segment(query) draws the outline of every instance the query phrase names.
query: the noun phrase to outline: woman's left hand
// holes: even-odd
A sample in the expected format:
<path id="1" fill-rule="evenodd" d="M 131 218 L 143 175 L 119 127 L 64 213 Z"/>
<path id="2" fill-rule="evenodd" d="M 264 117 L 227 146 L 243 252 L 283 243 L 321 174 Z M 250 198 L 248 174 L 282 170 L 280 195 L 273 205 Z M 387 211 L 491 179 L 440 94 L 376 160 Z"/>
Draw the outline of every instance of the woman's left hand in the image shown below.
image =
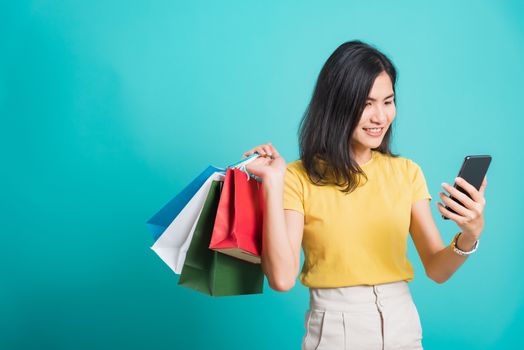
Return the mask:
<path id="1" fill-rule="evenodd" d="M 480 237 L 484 224 L 484 209 L 486 202 L 484 194 L 487 183 L 487 179 L 485 176 L 479 190 L 462 178 L 456 177 L 456 184 L 465 190 L 471 197 L 471 198 L 457 189 L 447 183 L 443 183 L 442 187 L 449 192 L 449 194 L 461 202 L 463 205 L 455 201 L 442 192 L 439 195 L 444 204 L 456 212 L 455 214 L 446 209 L 439 201 L 437 204 L 438 208 L 442 215 L 456 222 L 458 226 L 462 229 L 462 234 L 476 240 Z"/>

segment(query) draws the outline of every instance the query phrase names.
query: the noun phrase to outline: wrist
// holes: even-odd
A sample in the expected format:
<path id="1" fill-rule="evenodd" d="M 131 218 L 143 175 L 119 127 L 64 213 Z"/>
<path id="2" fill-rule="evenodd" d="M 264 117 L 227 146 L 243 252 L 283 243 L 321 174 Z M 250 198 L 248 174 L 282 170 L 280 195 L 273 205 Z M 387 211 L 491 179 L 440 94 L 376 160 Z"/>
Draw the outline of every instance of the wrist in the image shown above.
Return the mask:
<path id="1" fill-rule="evenodd" d="M 262 183 L 262 187 L 264 191 L 270 191 L 274 189 L 278 189 L 283 188 L 284 182 L 284 178 L 282 175 L 275 173 L 269 173 L 263 177 Z"/>
<path id="2" fill-rule="evenodd" d="M 476 238 L 470 235 L 463 233 L 462 232 L 457 239 L 456 245 L 458 249 L 465 251 L 469 251 L 473 249 L 476 244 L 477 240 Z"/>
<path id="3" fill-rule="evenodd" d="M 460 248 L 458 244 L 459 239 L 463 236 L 463 232 L 458 232 L 454 237 L 451 244 L 451 247 L 454 252 L 462 256 L 468 256 L 473 253 L 477 250 L 479 244 L 479 240 L 477 238 L 474 242 L 473 246 L 468 250 L 465 249 L 467 248 Z M 465 236 L 466 238 L 462 242 L 463 246 L 467 244 L 466 240 L 468 240 L 468 236 L 466 234 Z"/>

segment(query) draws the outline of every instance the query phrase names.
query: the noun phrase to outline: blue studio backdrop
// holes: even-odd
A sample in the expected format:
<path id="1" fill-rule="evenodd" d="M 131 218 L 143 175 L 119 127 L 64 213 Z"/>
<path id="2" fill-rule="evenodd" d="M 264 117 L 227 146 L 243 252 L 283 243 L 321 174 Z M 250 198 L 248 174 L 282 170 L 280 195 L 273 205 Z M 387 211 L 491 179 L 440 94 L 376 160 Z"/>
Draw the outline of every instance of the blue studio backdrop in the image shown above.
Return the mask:
<path id="1" fill-rule="evenodd" d="M 323 63 L 340 43 L 358 38 L 375 46 L 390 56 L 398 70 L 397 115 L 394 125 L 393 150 L 421 165 L 432 196 L 431 207 L 443 240 L 448 244 L 458 228 L 454 222 L 442 220 L 436 206 L 442 182 L 452 183 L 466 154 L 492 154 L 486 191 L 485 226 L 479 250 L 443 285 L 427 278 L 413 244 L 409 239 L 409 258 L 415 269 L 415 280 L 409 283 L 423 323 L 423 345 L 428 349 L 522 349 L 524 342 L 518 331 L 524 329 L 524 305 L 522 205 L 524 164 L 519 140 L 524 128 L 522 100 L 524 73 L 524 4 L 520 1 L 366 1 L 121 1 L 3 1 L 0 7 L 0 135 L 1 159 L 0 349 L 299 349 L 309 291 L 299 283 L 288 293 L 275 292 L 266 285 L 263 295 L 214 298 L 177 285 L 178 277 L 151 251 L 152 238 L 144 222 L 209 164 L 222 167 L 239 159 L 243 152 L 261 143 L 272 142 L 288 162 L 298 158 L 297 129 Z"/>

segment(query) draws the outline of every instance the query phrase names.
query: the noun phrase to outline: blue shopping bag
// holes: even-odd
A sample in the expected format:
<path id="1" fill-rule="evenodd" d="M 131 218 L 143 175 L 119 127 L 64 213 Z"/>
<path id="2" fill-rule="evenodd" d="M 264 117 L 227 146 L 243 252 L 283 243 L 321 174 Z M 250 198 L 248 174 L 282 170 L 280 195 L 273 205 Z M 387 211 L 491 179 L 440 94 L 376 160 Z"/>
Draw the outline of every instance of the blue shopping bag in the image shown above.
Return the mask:
<path id="1" fill-rule="evenodd" d="M 152 217 L 146 223 L 149 230 L 153 236 L 154 241 L 156 241 L 173 221 L 191 199 L 213 173 L 218 172 L 224 172 L 224 170 L 213 166 L 209 166 L 188 185 L 165 205 Z"/>

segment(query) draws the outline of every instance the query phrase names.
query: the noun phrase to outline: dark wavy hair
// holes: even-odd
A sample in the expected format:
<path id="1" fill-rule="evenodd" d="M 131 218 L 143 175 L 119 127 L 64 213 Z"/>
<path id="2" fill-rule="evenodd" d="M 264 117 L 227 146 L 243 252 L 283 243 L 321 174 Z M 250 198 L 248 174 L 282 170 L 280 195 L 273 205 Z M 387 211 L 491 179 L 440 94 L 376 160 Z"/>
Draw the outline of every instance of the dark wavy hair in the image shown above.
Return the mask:
<path id="1" fill-rule="evenodd" d="M 367 181 L 367 176 L 352 157 L 350 150 L 352 133 L 360 121 L 369 93 L 377 76 L 383 72 L 388 74 L 392 83 L 394 92 L 397 75 L 396 69 L 389 59 L 375 48 L 358 40 L 342 43 L 330 56 L 320 71 L 312 97 L 300 123 L 299 130 L 299 148 L 301 160 L 310 180 L 317 185 L 326 185 L 333 184 L 340 187 L 345 186 L 342 191 L 346 193 L 352 192 L 359 184 L 358 176 L 363 175 Z M 390 151 L 390 143 L 392 128 L 390 124 L 380 146 L 373 149 L 392 157 L 399 157 Z"/>

